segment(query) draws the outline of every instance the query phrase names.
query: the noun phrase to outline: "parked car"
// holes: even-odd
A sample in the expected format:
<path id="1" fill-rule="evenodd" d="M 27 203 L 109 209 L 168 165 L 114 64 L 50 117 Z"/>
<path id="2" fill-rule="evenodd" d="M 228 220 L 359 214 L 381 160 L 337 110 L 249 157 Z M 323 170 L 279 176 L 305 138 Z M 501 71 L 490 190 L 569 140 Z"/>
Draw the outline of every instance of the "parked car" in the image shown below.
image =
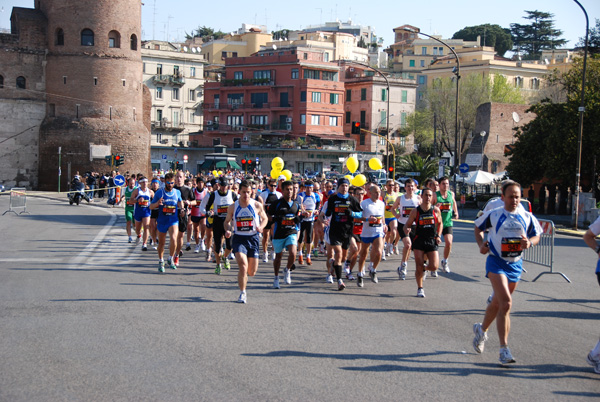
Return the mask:
<path id="1" fill-rule="evenodd" d="M 337 178 L 340 174 L 339 172 L 335 171 L 330 171 L 325 173 L 325 176 L 327 180 L 332 180 L 337 179 Z"/>
<path id="2" fill-rule="evenodd" d="M 487 201 L 482 209 L 477 213 L 477 217 L 480 217 L 484 212 L 489 203 L 494 202 L 495 202 L 501 198 L 502 197 L 492 197 Z M 531 202 L 525 198 L 522 198 L 520 202 L 524 209 L 529 212 L 532 213 L 532 211 Z"/>

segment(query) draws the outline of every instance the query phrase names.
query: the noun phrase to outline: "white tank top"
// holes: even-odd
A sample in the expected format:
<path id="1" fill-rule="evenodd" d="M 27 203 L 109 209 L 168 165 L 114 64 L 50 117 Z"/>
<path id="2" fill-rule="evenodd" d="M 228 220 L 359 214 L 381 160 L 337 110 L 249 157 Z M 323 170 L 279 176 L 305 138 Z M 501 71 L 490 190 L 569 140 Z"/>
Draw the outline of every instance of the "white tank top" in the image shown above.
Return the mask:
<path id="1" fill-rule="evenodd" d="M 406 198 L 406 194 L 401 196 L 399 211 L 401 215 L 398 222 L 405 225 L 411 212 L 411 211 L 419 205 L 419 199 L 417 194 L 413 194 L 412 198 L 408 199 Z"/>
<path id="2" fill-rule="evenodd" d="M 254 235 L 258 233 L 257 228 L 259 224 L 259 217 L 255 208 L 252 199 L 247 207 L 241 207 L 239 201 L 235 201 L 233 219 L 234 233 L 235 235 L 250 236 Z"/>
<path id="3" fill-rule="evenodd" d="M 228 206 L 234 203 L 233 198 L 233 194 L 231 190 L 229 190 L 226 195 L 221 195 L 218 190 L 214 192 L 214 209 L 216 212 L 216 216 L 223 220 L 226 220 L 227 214 Z"/>

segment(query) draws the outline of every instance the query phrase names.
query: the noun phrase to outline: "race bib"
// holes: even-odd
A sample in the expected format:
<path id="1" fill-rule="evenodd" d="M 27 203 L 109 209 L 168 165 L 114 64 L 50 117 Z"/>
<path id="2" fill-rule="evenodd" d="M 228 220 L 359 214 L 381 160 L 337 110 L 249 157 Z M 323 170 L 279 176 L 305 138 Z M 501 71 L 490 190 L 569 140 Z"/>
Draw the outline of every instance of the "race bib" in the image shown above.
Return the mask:
<path id="1" fill-rule="evenodd" d="M 295 227 L 294 215 L 292 214 L 286 214 L 283 218 L 281 224 L 282 222 L 282 226 L 289 227 L 287 228 Z"/>
<path id="2" fill-rule="evenodd" d="M 149 200 L 147 199 L 140 198 L 138 201 L 138 205 L 141 207 L 145 208 L 149 206 Z"/>
<path id="3" fill-rule="evenodd" d="M 382 225 L 382 219 L 383 217 L 379 215 L 372 215 L 369 219 L 369 226 L 372 227 L 381 227 Z"/>
<path id="4" fill-rule="evenodd" d="M 521 255 L 522 251 L 521 242 L 521 238 L 502 238 L 501 247 L 501 257 L 517 257 Z"/>
<path id="5" fill-rule="evenodd" d="M 414 208 L 415 207 L 403 207 L 403 211 L 402 215 L 403 217 L 408 218 L 411 212 Z"/>
<path id="6" fill-rule="evenodd" d="M 253 223 L 253 218 L 251 217 L 238 217 L 240 218 L 236 218 L 236 223 L 237 231 L 241 232 L 252 231 L 254 230 Z"/>
<path id="7" fill-rule="evenodd" d="M 224 218 L 227 216 L 228 206 L 229 205 L 222 205 L 217 207 L 217 215 L 222 218 Z"/>
<path id="8" fill-rule="evenodd" d="M 174 215 L 176 210 L 176 206 L 172 205 L 163 205 L 163 206 L 162 210 L 164 215 L 169 216 Z"/>
<path id="9" fill-rule="evenodd" d="M 439 208 L 441 212 L 447 212 L 451 210 L 451 203 L 449 202 L 443 202 L 439 204 Z"/>

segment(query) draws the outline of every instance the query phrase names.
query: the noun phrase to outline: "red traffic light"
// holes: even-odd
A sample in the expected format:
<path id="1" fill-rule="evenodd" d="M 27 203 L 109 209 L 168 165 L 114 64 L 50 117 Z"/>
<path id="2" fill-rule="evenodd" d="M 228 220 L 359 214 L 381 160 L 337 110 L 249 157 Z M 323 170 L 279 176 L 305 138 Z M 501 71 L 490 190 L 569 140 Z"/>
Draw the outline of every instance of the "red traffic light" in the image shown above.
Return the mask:
<path id="1" fill-rule="evenodd" d="M 389 172 L 393 172 L 394 170 L 394 168 L 390 166 L 389 169 L 388 167 Z"/>
<path id="2" fill-rule="evenodd" d="M 244 160 L 243 158 L 241 161 L 242 164 L 245 164 L 246 162 L 245 158 Z"/>
<path id="3" fill-rule="evenodd" d="M 354 125 L 356 128 L 360 128 L 360 122 L 355 122 Z"/>
<path id="4" fill-rule="evenodd" d="M 116 161 L 119 161 L 121 159 L 120 155 L 116 155 L 115 158 Z"/>

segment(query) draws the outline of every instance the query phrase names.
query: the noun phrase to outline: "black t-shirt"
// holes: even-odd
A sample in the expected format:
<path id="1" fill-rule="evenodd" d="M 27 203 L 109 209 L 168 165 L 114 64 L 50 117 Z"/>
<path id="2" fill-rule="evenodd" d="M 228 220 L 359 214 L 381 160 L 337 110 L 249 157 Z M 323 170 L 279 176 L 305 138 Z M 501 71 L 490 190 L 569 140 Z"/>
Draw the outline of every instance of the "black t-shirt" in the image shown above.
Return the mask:
<path id="1" fill-rule="evenodd" d="M 298 226 L 301 220 L 301 215 L 300 217 L 301 210 L 299 205 L 296 201 L 292 201 L 291 207 L 285 199 L 281 198 L 280 199 L 272 203 L 269 208 L 269 215 L 272 216 L 275 223 L 274 239 L 283 239 L 293 234 L 298 234 Z"/>
<path id="2" fill-rule="evenodd" d="M 346 198 L 340 197 L 338 193 L 336 193 L 329 196 L 328 201 L 327 209 L 325 213 L 326 216 L 331 216 L 330 233 L 343 234 L 352 235 L 353 224 L 354 224 L 351 214 L 353 212 L 358 212 L 362 211 L 360 204 L 354 197 L 350 195 Z"/>
<path id="3" fill-rule="evenodd" d="M 195 201 L 195 197 L 191 188 L 186 186 L 178 187 L 179 186 L 174 186 L 174 188 L 180 191 L 181 195 L 182 201 L 188 200 L 189 201 Z M 184 202 L 184 209 L 187 213 L 187 207 Z"/>

